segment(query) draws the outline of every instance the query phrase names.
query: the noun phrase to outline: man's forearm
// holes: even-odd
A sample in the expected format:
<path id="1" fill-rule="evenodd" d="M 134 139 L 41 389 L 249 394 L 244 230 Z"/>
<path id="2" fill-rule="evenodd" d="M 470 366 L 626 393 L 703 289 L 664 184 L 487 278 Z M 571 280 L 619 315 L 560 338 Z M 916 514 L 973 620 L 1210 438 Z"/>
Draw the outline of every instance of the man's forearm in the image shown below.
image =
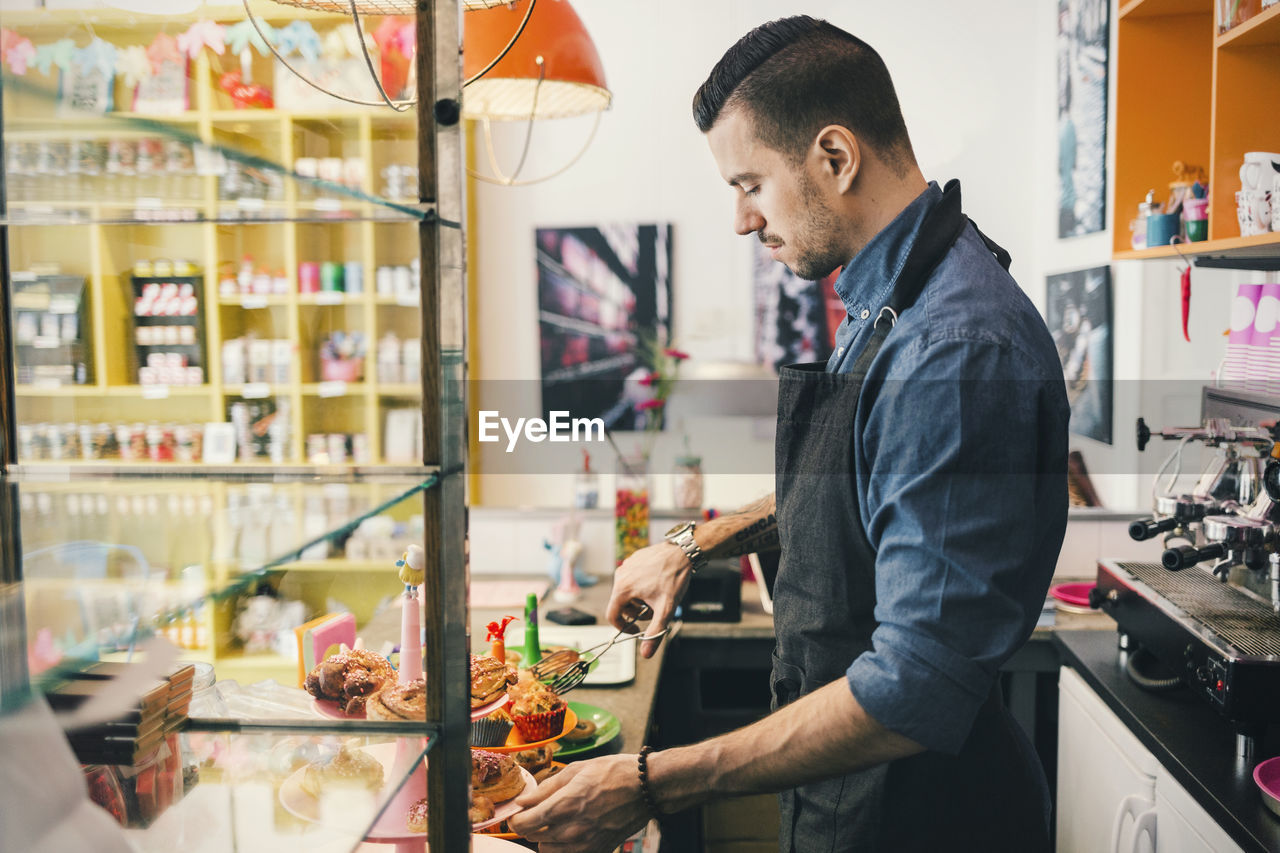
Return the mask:
<path id="1" fill-rule="evenodd" d="M 847 773 L 920 752 L 924 748 L 907 738 L 883 727 L 862 708 L 843 677 L 750 726 L 695 745 L 664 750 L 649 757 L 651 787 L 660 810 L 669 814 L 714 799 L 757 793 L 774 792 Z"/>
<path id="2" fill-rule="evenodd" d="M 695 532 L 695 539 L 702 551 L 711 558 L 735 557 L 757 552 L 777 550 L 779 542 L 775 509 L 775 495 L 771 493 L 763 498 L 738 510 L 699 524 Z"/>

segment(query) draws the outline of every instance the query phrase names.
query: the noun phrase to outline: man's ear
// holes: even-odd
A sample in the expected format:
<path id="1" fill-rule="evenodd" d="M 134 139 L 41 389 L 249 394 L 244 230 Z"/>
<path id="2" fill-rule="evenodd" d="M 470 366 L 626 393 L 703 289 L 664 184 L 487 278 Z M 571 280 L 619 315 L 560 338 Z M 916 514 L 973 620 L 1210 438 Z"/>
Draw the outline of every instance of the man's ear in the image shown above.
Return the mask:
<path id="1" fill-rule="evenodd" d="M 861 151 L 857 138 L 845 127 L 838 125 L 829 125 L 821 130 L 815 138 L 814 152 L 820 161 L 822 173 L 834 181 L 836 190 L 843 194 L 849 190 L 861 167 Z"/>

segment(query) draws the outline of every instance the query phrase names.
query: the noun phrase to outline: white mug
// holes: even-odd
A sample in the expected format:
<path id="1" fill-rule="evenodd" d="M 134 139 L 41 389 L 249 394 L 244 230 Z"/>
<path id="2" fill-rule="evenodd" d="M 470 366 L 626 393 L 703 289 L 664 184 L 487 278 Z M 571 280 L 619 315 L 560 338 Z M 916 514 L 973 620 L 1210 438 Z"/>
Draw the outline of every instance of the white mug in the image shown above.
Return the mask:
<path id="1" fill-rule="evenodd" d="M 1280 165 L 1280 154 L 1264 152 L 1249 152 L 1244 155 L 1244 161 L 1239 171 L 1239 175 L 1243 190 L 1247 191 L 1256 190 L 1267 190 L 1271 187 L 1272 177 L 1277 171 L 1276 167 Z"/>
<path id="2" fill-rule="evenodd" d="M 1280 172 L 1273 177 L 1271 195 L 1271 231 L 1280 232 Z"/>
<path id="3" fill-rule="evenodd" d="M 1242 236 L 1251 236 L 1265 233 L 1270 230 L 1272 216 L 1271 194 L 1264 190 L 1252 190 L 1239 193 L 1237 197 L 1238 207 L 1241 216 Z"/>

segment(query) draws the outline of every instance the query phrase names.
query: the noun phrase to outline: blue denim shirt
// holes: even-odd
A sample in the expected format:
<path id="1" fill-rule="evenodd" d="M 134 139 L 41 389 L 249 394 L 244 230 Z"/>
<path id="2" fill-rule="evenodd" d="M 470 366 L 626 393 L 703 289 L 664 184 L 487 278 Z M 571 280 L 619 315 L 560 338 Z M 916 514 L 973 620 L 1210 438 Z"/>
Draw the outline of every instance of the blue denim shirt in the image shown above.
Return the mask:
<path id="1" fill-rule="evenodd" d="M 1002 663 L 1027 640 L 1041 611 L 1065 531 L 1068 403 L 1056 351 L 1039 312 L 988 250 L 973 227 L 968 227 L 932 274 L 914 307 L 904 311 L 871 365 L 859 401 L 853 438 L 861 522 L 877 555 L 874 649 L 859 656 L 846 671 L 850 688 L 863 707 L 881 724 L 935 751 L 958 753 Z M 933 183 L 851 261 L 834 286 L 847 308 L 827 370 L 850 372 L 911 248 L 926 213 L 942 196 Z"/>

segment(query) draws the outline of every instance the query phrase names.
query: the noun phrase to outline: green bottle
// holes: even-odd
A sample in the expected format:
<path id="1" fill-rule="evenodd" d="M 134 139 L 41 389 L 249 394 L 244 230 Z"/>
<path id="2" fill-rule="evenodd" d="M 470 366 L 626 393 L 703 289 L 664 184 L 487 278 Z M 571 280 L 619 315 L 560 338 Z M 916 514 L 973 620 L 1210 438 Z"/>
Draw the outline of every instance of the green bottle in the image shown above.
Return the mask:
<path id="1" fill-rule="evenodd" d="M 539 640 L 538 615 L 538 597 L 536 593 L 529 593 L 526 598 L 524 621 L 524 645 L 522 653 L 523 658 L 522 663 L 525 668 L 533 666 L 542 656 Z"/>

